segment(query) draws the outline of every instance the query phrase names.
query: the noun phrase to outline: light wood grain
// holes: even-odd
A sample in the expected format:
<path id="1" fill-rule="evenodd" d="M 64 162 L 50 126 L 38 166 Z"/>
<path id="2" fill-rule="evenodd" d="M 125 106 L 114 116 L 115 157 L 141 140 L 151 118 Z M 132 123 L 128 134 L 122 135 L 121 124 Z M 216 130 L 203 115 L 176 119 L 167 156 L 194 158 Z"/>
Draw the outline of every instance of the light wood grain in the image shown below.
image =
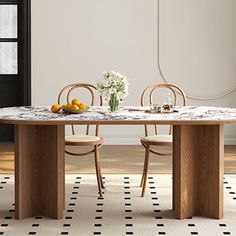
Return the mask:
<path id="1" fill-rule="evenodd" d="M 173 208 L 175 211 L 177 218 L 182 219 L 198 215 L 219 219 L 223 217 L 223 159 L 224 155 L 223 130 L 223 125 L 206 126 L 174 126 L 173 155 Z"/>
<path id="2" fill-rule="evenodd" d="M 199 193 L 200 215 L 218 219 L 223 218 L 223 182 L 224 160 L 224 128 L 222 124 L 218 126 L 201 126 L 199 133 L 199 140 L 201 141 L 199 151 L 200 162 L 199 165 Z"/>
<path id="3" fill-rule="evenodd" d="M 21 219 L 38 215 L 42 215 L 60 220 L 63 216 L 63 210 L 65 205 L 64 192 L 64 126 L 32 126 L 16 125 L 15 128 L 15 209 L 16 219 Z"/>
<path id="4" fill-rule="evenodd" d="M 101 151 L 101 166 L 104 174 L 142 174 L 143 158 L 145 153 L 145 149 L 140 145 L 104 145 Z M 91 174 L 95 173 L 94 167 L 94 163 L 93 154 L 78 159 L 71 156 L 65 154 L 66 168 L 66 174 Z M 14 143 L 0 143 L 0 174 L 14 174 Z M 154 155 L 150 152 L 150 159 L 149 174 L 172 174 L 172 156 L 160 156 Z M 225 152 L 224 157 L 224 174 L 236 174 L 236 146 L 230 146 L 226 145 L 224 149 Z M 170 152 L 170 147 L 160 147 L 161 151 Z M 77 147 L 71 147 L 70 150 L 73 151 Z M 88 149 L 84 149 L 85 152 Z"/>
<path id="5" fill-rule="evenodd" d="M 4 119 L 0 119 L 0 124 L 27 125 L 146 125 L 199 125 L 209 125 L 230 124 L 236 124 L 236 119 L 228 120 L 174 120 L 165 120 L 167 119 L 159 120 L 127 120 L 123 119 L 109 120 L 59 120 L 25 120 L 7 119 L 9 120 Z"/>

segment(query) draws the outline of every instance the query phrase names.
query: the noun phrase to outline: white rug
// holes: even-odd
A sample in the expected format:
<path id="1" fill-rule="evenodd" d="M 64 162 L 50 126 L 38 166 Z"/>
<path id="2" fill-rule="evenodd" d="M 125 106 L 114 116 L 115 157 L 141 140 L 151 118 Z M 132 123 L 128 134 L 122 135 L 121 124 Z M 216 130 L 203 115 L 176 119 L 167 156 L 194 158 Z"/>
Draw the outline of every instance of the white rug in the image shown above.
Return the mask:
<path id="1" fill-rule="evenodd" d="M 219 220 L 197 217 L 191 219 L 181 220 L 176 220 L 171 210 L 172 206 L 172 196 L 171 175 L 161 175 L 149 175 L 146 197 L 142 198 L 140 196 L 141 190 L 139 186 L 140 179 L 140 175 L 104 175 L 105 186 L 104 199 L 99 198 L 97 192 L 97 188 L 95 175 L 66 175 L 66 210 L 64 220 L 54 220 L 43 217 L 37 217 L 20 221 L 14 219 L 14 179 L 13 175 L 0 175 L 0 235 L 9 235 L 13 236 L 32 235 L 48 236 L 61 235 L 82 236 L 93 235 L 116 236 L 128 235 L 145 236 L 163 235 L 178 236 L 198 235 L 205 236 L 236 235 L 236 175 L 226 175 L 224 180 L 225 212 L 225 216 L 223 220 Z"/>

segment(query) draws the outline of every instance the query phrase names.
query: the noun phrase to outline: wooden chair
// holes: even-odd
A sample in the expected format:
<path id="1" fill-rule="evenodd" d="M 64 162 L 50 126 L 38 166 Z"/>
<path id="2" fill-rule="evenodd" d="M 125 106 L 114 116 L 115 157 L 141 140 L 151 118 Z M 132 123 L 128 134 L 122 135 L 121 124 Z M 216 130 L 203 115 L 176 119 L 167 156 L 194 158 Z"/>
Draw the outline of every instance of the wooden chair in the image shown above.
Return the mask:
<path id="1" fill-rule="evenodd" d="M 168 134 L 159 134 L 157 125 L 154 125 L 154 127 L 155 135 L 149 135 L 148 128 L 147 124 L 146 126 L 145 124 L 145 137 L 144 137 L 140 140 L 142 145 L 145 147 L 145 157 L 142 177 L 140 187 L 142 187 L 142 192 L 141 196 L 143 197 L 145 193 L 147 177 L 149 164 L 149 158 L 150 152 L 156 154 L 156 155 L 167 156 L 171 154 L 171 153 L 155 151 L 152 147 L 155 146 L 171 146 L 172 144 L 172 127 L 170 126 Z M 185 106 L 186 104 L 186 96 L 184 92 L 177 86 L 173 84 L 153 84 L 144 89 L 144 90 L 141 97 L 141 106 L 147 105 L 153 105 L 153 101 L 154 91 L 156 94 L 158 89 L 167 89 L 173 96 L 173 106 L 176 106 L 178 96 L 182 97 L 182 105 Z M 148 100 L 146 104 L 145 103 L 146 100 Z"/>
<path id="2" fill-rule="evenodd" d="M 95 161 L 95 165 L 99 194 L 102 198 L 102 188 L 104 188 L 101 171 L 100 168 L 100 160 L 99 149 L 102 145 L 103 143 L 103 139 L 97 135 L 99 135 L 99 127 L 100 126 L 96 125 L 95 130 L 95 135 L 89 135 L 90 126 L 88 124 L 86 127 L 86 134 L 84 135 L 80 135 L 76 133 L 75 126 L 71 124 L 72 135 L 66 135 L 65 138 L 65 152 L 70 155 L 75 156 L 84 156 L 89 154 L 94 153 Z M 76 84 L 71 84 L 64 87 L 60 92 L 58 96 L 58 104 L 62 104 L 61 102 L 63 94 L 66 98 L 66 103 L 68 103 L 73 99 L 71 96 L 72 91 L 74 91 L 78 89 L 82 89 L 89 93 L 90 97 L 91 97 L 91 101 L 90 105 L 92 106 L 95 105 L 95 97 L 96 99 L 94 92 L 97 90 L 96 87 L 90 84 L 82 83 L 74 83 Z M 66 147 L 68 147 L 69 146 L 79 146 L 77 147 L 85 146 L 89 147 L 90 145 L 92 149 L 86 152 L 80 152 L 80 153 L 68 151 Z M 98 105 L 102 106 L 103 101 L 101 96 L 99 96 L 98 100 Z M 85 104 L 89 105 L 88 103 Z"/>

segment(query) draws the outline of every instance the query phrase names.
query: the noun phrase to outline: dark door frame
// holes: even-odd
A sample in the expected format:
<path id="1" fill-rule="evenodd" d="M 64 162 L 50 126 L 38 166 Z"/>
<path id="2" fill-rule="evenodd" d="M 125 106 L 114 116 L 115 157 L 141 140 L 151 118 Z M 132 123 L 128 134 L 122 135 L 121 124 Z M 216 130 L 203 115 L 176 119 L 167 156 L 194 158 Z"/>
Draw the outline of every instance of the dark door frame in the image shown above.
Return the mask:
<path id="1" fill-rule="evenodd" d="M 27 105 L 27 106 L 31 105 L 31 0 L 19 0 L 18 3 L 18 26 L 19 48 L 18 53 L 19 51 L 18 64 L 19 72 L 19 76 L 21 80 L 21 105 Z"/>
<path id="2" fill-rule="evenodd" d="M 9 81 L 17 77 L 19 80 L 19 91 L 20 89 L 19 98 L 19 105 L 31 105 L 31 0 L 0 0 L 0 5 L 9 5 L 16 4 L 18 7 L 18 39 L 7 39 L 9 41 L 18 42 L 18 74 L 16 75 L 0 74 L 0 79 L 3 80 Z M 0 39 L 0 43 L 6 41 L 5 39 Z"/>
<path id="3" fill-rule="evenodd" d="M 0 74 L 0 80 L 2 92 L 6 95 L 2 95 L 2 99 L 0 102 L 0 107 L 13 106 L 31 106 L 31 0 L 0 0 L 0 5 L 17 5 L 17 25 L 17 38 L 0 38 L 0 42 L 17 42 L 17 65 L 18 67 L 17 74 Z M 13 141 L 13 126 L 9 125 L 0 125 L 0 141 Z M 7 89 L 3 87 L 7 85 Z M 14 87 L 14 89 L 10 89 Z M 10 93 L 14 93 L 14 95 Z"/>

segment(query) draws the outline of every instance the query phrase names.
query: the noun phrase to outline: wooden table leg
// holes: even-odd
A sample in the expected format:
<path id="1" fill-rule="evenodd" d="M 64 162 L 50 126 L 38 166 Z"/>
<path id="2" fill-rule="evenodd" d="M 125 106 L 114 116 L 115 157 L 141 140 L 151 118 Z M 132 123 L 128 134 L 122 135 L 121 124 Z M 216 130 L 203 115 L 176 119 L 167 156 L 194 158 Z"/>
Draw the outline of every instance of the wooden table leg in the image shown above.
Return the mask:
<path id="1" fill-rule="evenodd" d="M 219 219 L 223 217 L 223 191 L 224 151 L 224 134 L 223 125 L 175 125 L 173 129 L 173 188 L 174 200 L 173 204 L 176 216 L 178 219 L 182 219 L 198 215 L 213 218 Z"/>
<path id="2" fill-rule="evenodd" d="M 64 203 L 65 199 L 64 194 L 64 126 L 60 125 L 15 125 L 15 215 L 17 219 L 21 219 L 38 215 L 41 215 L 57 219 L 61 219 L 63 216 Z"/>

